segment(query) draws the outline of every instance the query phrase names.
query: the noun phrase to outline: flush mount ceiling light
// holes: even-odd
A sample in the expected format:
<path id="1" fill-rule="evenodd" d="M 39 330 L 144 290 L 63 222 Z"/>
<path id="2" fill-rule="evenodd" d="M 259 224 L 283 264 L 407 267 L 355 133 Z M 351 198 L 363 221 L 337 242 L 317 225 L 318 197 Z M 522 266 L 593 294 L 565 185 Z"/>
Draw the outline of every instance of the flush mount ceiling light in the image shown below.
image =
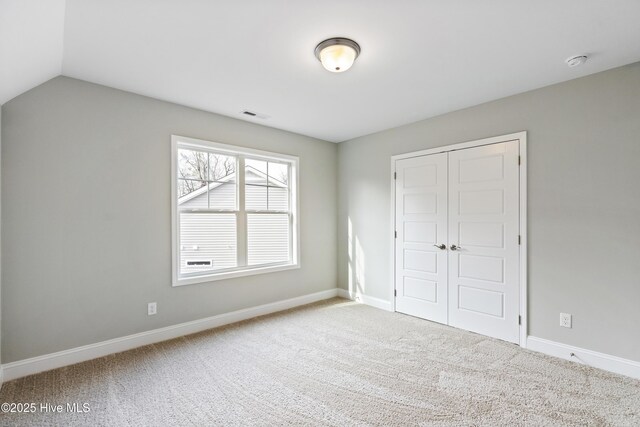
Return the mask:
<path id="1" fill-rule="evenodd" d="M 345 38 L 332 38 L 323 41 L 316 46 L 315 51 L 315 55 L 322 64 L 326 70 L 337 73 L 346 71 L 352 66 L 355 60 L 360 55 L 360 46 L 353 40 Z"/>
<path id="2" fill-rule="evenodd" d="M 579 55 L 577 56 L 573 56 L 569 58 L 565 61 L 566 63 L 569 67 L 576 67 L 581 65 L 585 63 L 587 59 L 587 55 Z"/>

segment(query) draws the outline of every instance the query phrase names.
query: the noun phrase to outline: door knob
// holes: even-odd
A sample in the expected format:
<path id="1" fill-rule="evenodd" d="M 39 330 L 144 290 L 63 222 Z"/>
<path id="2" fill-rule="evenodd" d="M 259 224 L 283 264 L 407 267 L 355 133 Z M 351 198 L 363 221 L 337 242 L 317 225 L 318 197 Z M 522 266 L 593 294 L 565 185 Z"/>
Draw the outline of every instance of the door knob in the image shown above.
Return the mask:
<path id="1" fill-rule="evenodd" d="M 461 247 L 454 244 L 453 243 L 450 247 L 450 249 L 454 251 L 462 249 Z"/>
<path id="2" fill-rule="evenodd" d="M 441 245 L 434 244 L 433 246 L 438 248 L 442 250 L 446 250 L 446 245 L 444 244 L 439 244 Z"/>

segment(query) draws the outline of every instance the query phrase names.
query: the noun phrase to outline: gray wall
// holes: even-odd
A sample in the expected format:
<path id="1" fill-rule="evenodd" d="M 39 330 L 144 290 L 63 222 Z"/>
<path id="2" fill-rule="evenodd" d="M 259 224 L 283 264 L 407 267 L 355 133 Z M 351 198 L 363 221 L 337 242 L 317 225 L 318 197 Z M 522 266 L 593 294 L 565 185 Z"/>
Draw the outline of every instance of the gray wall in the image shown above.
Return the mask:
<path id="1" fill-rule="evenodd" d="M 522 94 L 345 142 L 339 145 L 339 286 L 348 289 L 350 261 L 354 270 L 363 271 L 359 286 L 366 295 L 387 300 L 392 284 L 390 277 L 390 156 L 397 154 L 525 130 L 528 134 L 529 334 L 535 336 L 640 361 L 640 175 L 640 62 L 631 65 Z M 573 329 L 559 328 L 559 312 L 573 313 Z M 353 226 L 352 242 L 357 241 L 353 259 L 349 261 L 347 224 L 350 219 Z"/>
<path id="2" fill-rule="evenodd" d="M 327 142 L 248 123 L 60 76 L 14 99 L 3 106 L 2 151 L 2 250 L 5 267 L 2 272 L 2 362 L 9 362 L 266 303 L 336 288 L 336 215 L 337 145 Z M 170 135 L 175 134 L 300 156 L 301 269 L 175 288 L 171 288 Z M 157 300 L 159 314 L 147 317 L 146 304 Z"/>

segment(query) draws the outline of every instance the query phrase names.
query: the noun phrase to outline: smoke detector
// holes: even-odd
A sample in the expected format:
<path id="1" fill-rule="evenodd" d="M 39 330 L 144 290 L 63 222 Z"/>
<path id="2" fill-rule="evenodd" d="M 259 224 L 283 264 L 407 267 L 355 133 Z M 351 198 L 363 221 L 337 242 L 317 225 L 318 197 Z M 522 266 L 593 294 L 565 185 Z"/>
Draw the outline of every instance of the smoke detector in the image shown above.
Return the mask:
<path id="1" fill-rule="evenodd" d="M 587 59 L 587 55 L 580 55 L 576 56 L 573 56 L 569 58 L 565 61 L 567 65 L 571 68 L 579 66 L 585 63 Z"/>

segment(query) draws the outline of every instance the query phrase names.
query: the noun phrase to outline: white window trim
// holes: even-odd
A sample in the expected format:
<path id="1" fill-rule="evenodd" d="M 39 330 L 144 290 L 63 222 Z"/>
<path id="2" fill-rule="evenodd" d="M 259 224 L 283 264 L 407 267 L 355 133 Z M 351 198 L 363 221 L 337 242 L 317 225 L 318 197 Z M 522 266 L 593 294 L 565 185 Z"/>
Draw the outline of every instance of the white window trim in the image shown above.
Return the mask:
<path id="1" fill-rule="evenodd" d="M 296 156 L 247 148 L 181 136 L 171 135 L 171 181 L 172 245 L 172 286 L 179 286 L 202 283 L 247 276 L 288 270 L 300 268 L 300 227 L 299 214 L 300 210 L 298 190 L 299 186 L 299 158 Z M 179 277 L 179 252 L 178 248 L 179 238 L 177 180 L 177 154 L 179 145 L 183 149 L 191 146 L 195 149 L 210 148 L 220 153 L 228 153 L 234 155 L 245 155 L 255 158 L 274 161 L 280 161 L 285 160 L 291 164 L 290 203 L 292 208 L 291 260 L 287 263 L 280 263 L 238 267 L 191 277 Z M 244 168 L 238 168 L 238 189 L 244 181 L 242 172 Z M 246 248 L 237 247 L 237 251 L 245 250 Z M 243 203 L 240 197 L 238 203 Z"/>

